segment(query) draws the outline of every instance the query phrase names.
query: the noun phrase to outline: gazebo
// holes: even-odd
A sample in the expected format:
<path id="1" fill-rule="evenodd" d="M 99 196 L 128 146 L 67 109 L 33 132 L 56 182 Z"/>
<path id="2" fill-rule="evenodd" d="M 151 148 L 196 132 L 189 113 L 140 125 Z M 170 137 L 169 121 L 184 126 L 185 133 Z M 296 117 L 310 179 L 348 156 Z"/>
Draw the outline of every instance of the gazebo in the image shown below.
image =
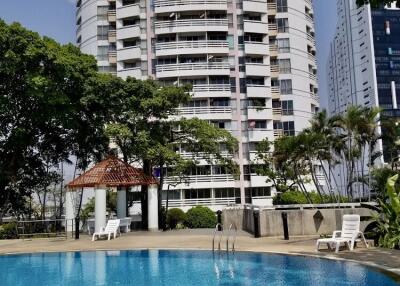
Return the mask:
<path id="1" fill-rule="evenodd" d="M 157 187 L 159 183 L 156 179 L 151 176 L 145 174 L 141 169 L 135 168 L 114 156 L 110 156 L 76 178 L 67 185 L 66 200 L 66 218 L 68 221 L 75 218 L 74 197 L 73 195 L 76 189 L 85 188 L 93 188 L 95 192 L 95 230 L 96 232 L 106 225 L 106 193 L 108 188 L 117 188 L 117 214 L 118 218 L 123 218 L 127 216 L 126 209 L 127 201 L 127 188 L 134 186 L 140 186 L 145 185 L 149 186 L 148 191 L 148 230 L 158 230 L 158 206 Z"/>

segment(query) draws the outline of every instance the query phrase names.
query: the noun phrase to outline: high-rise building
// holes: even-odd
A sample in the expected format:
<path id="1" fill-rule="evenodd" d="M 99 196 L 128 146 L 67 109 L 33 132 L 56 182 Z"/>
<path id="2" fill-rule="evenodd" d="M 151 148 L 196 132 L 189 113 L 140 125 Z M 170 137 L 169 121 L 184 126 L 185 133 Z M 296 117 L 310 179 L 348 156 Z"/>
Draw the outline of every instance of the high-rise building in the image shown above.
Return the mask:
<path id="1" fill-rule="evenodd" d="M 335 36 L 332 42 L 328 64 L 328 77 L 329 111 L 331 115 L 339 114 L 345 112 L 349 106 L 356 105 L 364 107 L 381 107 L 383 116 L 399 117 L 398 103 L 400 99 L 400 40 L 398 36 L 400 32 L 400 10 L 395 8 L 395 4 L 377 9 L 372 9 L 368 4 L 358 8 L 355 0 L 337 0 L 337 7 L 338 21 Z M 342 183 L 341 189 L 345 189 L 344 183 L 347 171 L 344 165 L 339 167 L 336 173 L 337 181 Z M 368 175 L 367 157 L 363 166 L 360 161 L 356 168 L 356 176 Z M 384 156 L 376 160 L 376 164 L 382 164 L 386 155 L 384 146 L 386 142 L 379 142 L 376 147 L 377 151 L 383 152 Z"/>
<path id="2" fill-rule="evenodd" d="M 140 79 L 155 78 L 163 84 L 191 84 L 193 88 L 193 98 L 189 104 L 178 109 L 178 114 L 187 117 L 197 117 L 230 131 L 239 140 L 239 151 L 236 159 L 240 166 L 241 174 L 238 180 L 218 166 L 211 166 L 204 162 L 197 167 L 189 178 L 190 184 L 171 187 L 169 205 L 183 207 L 199 204 L 220 208 L 230 203 L 252 201 L 257 204 L 269 204 L 274 191 L 266 182 L 266 178 L 256 175 L 252 163 L 255 157 L 257 143 L 266 138 L 270 140 L 282 135 L 294 135 L 309 126 L 309 121 L 319 106 L 316 66 L 313 9 L 311 0 L 95 0 L 77 0 L 77 43 L 83 52 L 96 56 L 100 72 L 111 72 L 123 78 L 130 76 Z M 189 156 L 182 147 L 181 154 Z"/>

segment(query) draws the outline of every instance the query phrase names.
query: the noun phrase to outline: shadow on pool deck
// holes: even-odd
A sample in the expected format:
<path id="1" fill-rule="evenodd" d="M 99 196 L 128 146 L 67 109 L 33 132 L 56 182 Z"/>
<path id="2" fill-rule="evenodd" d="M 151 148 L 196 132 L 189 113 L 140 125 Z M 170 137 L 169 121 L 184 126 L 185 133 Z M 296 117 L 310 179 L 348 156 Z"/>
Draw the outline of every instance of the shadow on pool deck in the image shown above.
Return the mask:
<path id="1" fill-rule="evenodd" d="M 103 240 L 92 242 L 90 236 L 86 235 L 81 235 L 81 240 L 67 239 L 56 239 L 6 240 L 0 241 L 0 254 L 15 253 L 44 252 L 83 251 L 104 250 L 121 250 L 154 248 L 165 249 L 198 249 L 211 250 L 213 230 L 185 230 L 161 232 L 132 232 L 121 236 L 114 240 L 109 241 Z M 380 267 L 400 275 L 400 251 L 377 248 L 371 248 L 367 249 L 362 247 L 356 248 L 354 252 L 344 250 L 337 254 L 333 252 L 325 250 L 318 252 L 315 251 L 315 245 L 317 237 L 292 237 L 288 242 L 280 238 L 255 238 L 245 232 L 239 232 L 235 246 L 237 251 L 245 251 L 266 252 L 283 253 L 299 255 L 309 255 L 323 257 L 333 259 L 343 259 L 357 261 L 368 265 Z M 222 250 L 226 248 L 226 238 L 221 243 Z"/>

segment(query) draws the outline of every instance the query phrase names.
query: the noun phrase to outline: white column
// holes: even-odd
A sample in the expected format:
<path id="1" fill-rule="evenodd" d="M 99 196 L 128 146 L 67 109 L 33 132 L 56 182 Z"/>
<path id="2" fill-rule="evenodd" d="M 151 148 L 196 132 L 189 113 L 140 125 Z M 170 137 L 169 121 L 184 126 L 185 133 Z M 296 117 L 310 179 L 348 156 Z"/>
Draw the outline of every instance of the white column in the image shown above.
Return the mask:
<path id="1" fill-rule="evenodd" d="M 74 230 L 73 228 L 75 215 L 74 204 L 74 199 L 75 191 L 69 190 L 67 190 L 65 194 L 65 211 L 66 227 L 66 231 L 69 232 L 73 232 Z"/>
<path id="2" fill-rule="evenodd" d="M 148 227 L 149 231 L 157 231 L 158 229 L 158 201 L 157 192 L 158 186 L 156 185 L 150 185 L 148 188 Z"/>
<path id="3" fill-rule="evenodd" d="M 105 227 L 106 225 L 106 187 L 104 186 L 99 186 L 95 188 L 95 232 L 96 232 L 100 231 L 101 227 Z"/>
<path id="4" fill-rule="evenodd" d="M 395 81 L 391 81 L 391 87 L 392 99 L 393 109 L 398 109 L 397 99 L 396 90 L 396 85 Z"/>
<path id="5" fill-rule="evenodd" d="M 127 202 L 126 199 L 127 191 L 125 187 L 121 187 L 121 189 L 117 190 L 117 217 L 120 218 L 124 218 L 127 216 L 126 209 Z"/>

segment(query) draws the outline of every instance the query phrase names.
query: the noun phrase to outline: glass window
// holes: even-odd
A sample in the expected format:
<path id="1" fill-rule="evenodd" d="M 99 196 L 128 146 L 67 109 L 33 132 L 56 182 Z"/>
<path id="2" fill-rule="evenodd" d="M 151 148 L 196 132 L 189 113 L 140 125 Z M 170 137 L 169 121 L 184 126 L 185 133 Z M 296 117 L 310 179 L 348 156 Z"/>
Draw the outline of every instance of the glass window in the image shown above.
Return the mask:
<path id="1" fill-rule="evenodd" d="M 295 126 L 294 121 L 289 121 L 285 122 L 282 122 L 283 130 L 285 135 L 288 136 L 295 136 Z"/>
<path id="2" fill-rule="evenodd" d="M 288 39 L 277 39 L 278 45 L 278 52 L 281 53 L 290 53 L 290 40 Z"/>
<path id="3" fill-rule="evenodd" d="M 285 74 L 290 74 L 291 72 L 291 63 L 290 59 L 280 59 L 279 62 L 279 69 L 280 73 Z"/>
<path id="4" fill-rule="evenodd" d="M 287 0 L 277 0 L 277 12 L 288 12 L 288 9 Z"/>
<path id="5" fill-rule="evenodd" d="M 108 25 L 103 25 L 105 26 L 98 26 L 97 29 L 97 36 L 98 40 L 106 40 L 108 39 L 108 35 L 109 27 Z"/>
<path id="6" fill-rule="evenodd" d="M 292 88 L 292 80 L 288 79 L 284 80 L 280 80 L 280 90 L 281 94 L 291 94 L 293 93 Z"/>
<path id="7" fill-rule="evenodd" d="M 287 101 L 283 101 L 281 102 L 282 110 L 282 115 L 293 115 L 293 100 L 289 100 Z"/>
<path id="8" fill-rule="evenodd" d="M 289 32 L 289 26 L 288 19 L 286 18 L 281 18 L 277 19 L 278 28 L 278 32 L 281 33 L 285 33 Z"/>

